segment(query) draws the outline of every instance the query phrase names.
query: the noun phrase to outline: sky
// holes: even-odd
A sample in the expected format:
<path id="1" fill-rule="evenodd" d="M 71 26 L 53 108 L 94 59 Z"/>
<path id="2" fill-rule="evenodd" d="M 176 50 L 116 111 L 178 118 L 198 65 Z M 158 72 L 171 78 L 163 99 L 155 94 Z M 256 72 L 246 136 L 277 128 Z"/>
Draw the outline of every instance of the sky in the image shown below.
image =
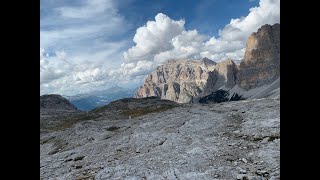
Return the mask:
<path id="1" fill-rule="evenodd" d="M 218 62 L 228 59 L 239 60 L 243 58 L 245 43 L 250 34 L 258 30 L 262 25 L 280 23 L 280 0 L 151 0 L 40 0 L 40 95 L 47 94 L 73 95 L 106 89 L 113 85 L 117 85 L 128 88 L 135 88 L 142 85 L 145 78 L 154 68 L 170 59 L 199 59 L 206 57 Z"/>

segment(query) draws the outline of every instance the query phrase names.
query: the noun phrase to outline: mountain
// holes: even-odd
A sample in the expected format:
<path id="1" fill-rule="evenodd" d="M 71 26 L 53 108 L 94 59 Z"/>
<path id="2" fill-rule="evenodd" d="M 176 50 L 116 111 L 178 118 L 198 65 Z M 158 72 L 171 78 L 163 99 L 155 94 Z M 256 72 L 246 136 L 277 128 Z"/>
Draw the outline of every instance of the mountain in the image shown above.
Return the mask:
<path id="1" fill-rule="evenodd" d="M 65 124 L 68 120 L 66 119 L 72 119 L 77 116 L 81 114 L 83 114 L 83 112 L 82 112 L 76 108 L 76 106 L 71 103 L 65 98 L 60 95 L 54 94 L 50 94 L 48 95 L 44 95 L 40 96 L 40 132 L 45 132 L 48 130 L 53 129 L 58 126 L 62 124 Z"/>
<path id="2" fill-rule="evenodd" d="M 109 89 L 98 91 L 93 91 L 89 93 L 75 95 L 73 96 L 67 96 L 66 98 L 78 108 L 78 109 L 86 111 L 91 110 L 97 107 L 100 107 L 109 103 L 115 100 L 123 98 L 132 97 L 134 93 L 135 90 L 131 89 L 127 89 L 116 85 L 109 88 Z"/>
<path id="3" fill-rule="evenodd" d="M 66 110 L 66 111 L 70 110 L 77 111 L 77 110 L 76 106 L 75 106 L 66 99 L 60 95 L 54 94 L 49 94 L 51 95 L 46 95 L 40 96 L 40 110 L 44 110 L 44 109 L 48 110 L 52 109 L 57 110 Z"/>
<path id="4" fill-rule="evenodd" d="M 134 97 L 139 98 L 143 97 L 158 96 L 164 99 L 166 99 L 181 103 L 186 103 L 195 101 L 193 99 L 204 94 L 217 90 L 221 87 L 225 86 L 230 87 L 234 86 L 235 82 L 235 72 L 237 72 L 237 65 L 230 60 L 224 62 L 218 63 L 213 62 L 207 58 L 200 60 L 188 60 L 184 59 L 176 60 L 171 60 L 164 64 L 158 67 L 152 73 L 148 75 L 143 85 L 135 93 Z"/>
<path id="5" fill-rule="evenodd" d="M 220 90 L 220 93 L 213 92 L 209 95 L 203 97 L 198 100 L 202 103 L 216 102 L 221 100 L 221 96 L 223 96 L 223 99 L 227 101 L 233 100 L 248 99 L 255 99 L 269 97 L 280 97 L 280 24 L 274 24 L 273 26 L 269 25 L 265 25 L 258 29 L 258 31 L 251 34 L 248 39 L 245 50 L 244 58 L 238 67 L 238 69 L 236 85 L 230 89 L 229 88 Z"/>
<path id="6" fill-rule="evenodd" d="M 215 102 L 223 100 L 225 101 L 252 98 L 260 98 L 270 96 L 279 96 L 280 92 L 280 24 L 275 24 L 272 26 L 267 24 L 258 29 L 258 31 L 251 34 L 247 41 L 243 60 L 238 65 L 231 59 L 216 63 L 207 58 L 200 60 L 189 60 L 185 59 L 177 60 L 171 60 L 164 64 L 156 68 L 156 70 L 150 73 L 145 80 L 143 85 L 137 90 L 134 96 L 136 98 L 155 96 L 181 103 L 198 102 L 208 103 L 209 101 Z"/>
<path id="7" fill-rule="evenodd" d="M 117 85 L 115 85 L 111 87 L 104 91 L 110 92 L 108 93 L 115 92 L 127 91 L 128 89 L 121 87 Z"/>
<path id="8" fill-rule="evenodd" d="M 271 83 L 280 77 L 280 24 L 276 24 L 272 26 L 268 25 L 262 26 L 256 33 L 252 33 L 248 39 L 244 56 L 244 60 L 240 64 L 238 76 L 238 85 L 243 89 L 247 90 L 251 89 L 267 84 Z"/>

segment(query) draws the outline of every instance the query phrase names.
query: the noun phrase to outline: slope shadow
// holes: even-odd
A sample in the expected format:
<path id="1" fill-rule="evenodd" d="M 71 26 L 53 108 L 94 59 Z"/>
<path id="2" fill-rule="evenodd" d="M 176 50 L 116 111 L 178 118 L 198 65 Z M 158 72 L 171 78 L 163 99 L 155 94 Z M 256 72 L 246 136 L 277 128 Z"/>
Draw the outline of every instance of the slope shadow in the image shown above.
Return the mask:
<path id="1" fill-rule="evenodd" d="M 238 93 L 233 94 L 231 98 L 227 97 L 229 96 L 229 92 L 221 89 L 218 90 L 213 92 L 209 95 L 203 97 L 199 99 L 199 103 L 205 103 L 203 104 L 214 103 L 218 103 L 230 101 L 235 101 L 244 100 L 244 99 L 241 95 L 237 94 Z"/>

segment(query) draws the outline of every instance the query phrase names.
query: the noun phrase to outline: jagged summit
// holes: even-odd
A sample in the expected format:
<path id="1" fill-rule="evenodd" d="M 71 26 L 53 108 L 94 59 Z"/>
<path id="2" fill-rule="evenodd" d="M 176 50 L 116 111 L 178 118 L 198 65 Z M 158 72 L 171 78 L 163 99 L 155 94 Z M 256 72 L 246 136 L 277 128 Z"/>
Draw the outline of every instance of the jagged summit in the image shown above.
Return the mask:
<path id="1" fill-rule="evenodd" d="M 271 83 L 280 77 L 280 24 L 275 24 L 272 26 L 267 24 L 263 26 L 256 32 L 251 34 L 247 41 L 246 48 L 243 61 L 241 62 L 239 67 L 238 82 L 239 86 L 244 89 L 247 90 L 264 85 L 265 84 Z"/>

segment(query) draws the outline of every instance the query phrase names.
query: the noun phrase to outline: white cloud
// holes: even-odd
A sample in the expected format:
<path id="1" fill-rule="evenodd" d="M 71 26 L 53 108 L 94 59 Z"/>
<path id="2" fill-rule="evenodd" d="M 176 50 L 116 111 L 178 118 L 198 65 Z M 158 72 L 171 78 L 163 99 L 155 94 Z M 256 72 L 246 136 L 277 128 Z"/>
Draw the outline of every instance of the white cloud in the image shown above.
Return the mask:
<path id="1" fill-rule="evenodd" d="M 154 61 L 156 65 L 161 64 L 167 60 L 173 58 L 181 59 L 182 58 L 200 58 L 199 54 L 201 51 L 203 45 L 203 41 L 207 38 L 205 36 L 198 34 L 197 30 L 194 30 L 190 31 L 184 31 L 179 35 L 173 38 L 170 42 L 172 44 L 173 48 L 172 50 L 166 51 L 161 52 L 156 55 L 155 54 Z"/>
<path id="2" fill-rule="evenodd" d="M 91 90 L 103 86 L 115 80 L 108 76 L 110 69 L 120 66 L 123 60 L 122 54 L 123 50 L 128 48 L 129 41 L 127 39 L 113 40 L 114 37 L 120 36 L 130 27 L 123 17 L 119 14 L 114 0 L 80 0 L 71 5 L 66 2 L 61 2 L 52 7 L 48 1 L 41 2 L 42 8 L 46 10 L 46 14 L 41 14 L 40 23 L 40 88 L 41 94 L 49 93 L 68 94 L 77 93 Z"/>
<path id="3" fill-rule="evenodd" d="M 185 58 L 189 57 L 198 56 L 201 50 L 202 43 L 206 38 L 205 36 L 201 35 L 195 30 L 190 31 L 186 31 L 184 26 L 185 22 L 183 19 L 177 20 L 173 20 L 164 14 L 160 13 L 155 16 L 155 21 L 148 21 L 145 26 L 138 28 L 135 35 L 133 41 L 137 44 L 129 49 L 123 54 L 125 61 L 118 72 L 122 72 L 124 76 L 139 76 L 148 74 L 154 67 L 158 65 L 171 58 Z M 116 75 L 116 70 L 111 73 Z"/>
<path id="4" fill-rule="evenodd" d="M 249 10 L 249 14 L 245 17 L 235 19 L 231 19 L 230 23 L 224 27 L 224 29 L 219 32 L 219 34 L 222 40 L 229 41 L 245 41 L 252 32 L 255 31 L 263 25 L 265 24 L 269 24 L 273 25 L 275 23 L 279 23 L 280 21 L 280 0 L 260 0 L 259 7 L 254 7 Z"/>
<path id="5" fill-rule="evenodd" d="M 58 7 L 51 8 L 48 15 L 41 16 L 40 21 L 40 47 L 52 51 L 67 49 L 73 54 L 77 54 L 85 52 L 93 54 L 96 53 L 95 50 L 100 47 L 101 48 L 107 42 L 113 42 L 112 39 L 116 36 L 121 36 L 121 34 L 125 33 L 129 25 L 125 20 L 118 12 L 115 6 L 114 0 L 86 0 L 79 6 L 73 6 L 62 4 Z M 45 7 L 45 2 L 41 2 L 44 4 Z M 96 49 L 92 49 L 94 46 Z"/>
<path id="6" fill-rule="evenodd" d="M 103 12 L 107 10 L 113 12 L 111 13 L 116 13 L 115 9 L 113 7 L 112 1 L 100 0 L 86 0 L 86 1 L 82 7 L 67 7 L 69 6 L 57 8 L 57 10 L 63 17 L 70 18 L 89 18 L 98 15 Z"/>
<path id="7" fill-rule="evenodd" d="M 51 93 L 66 94 L 78 93 L 91 90 L 95 87 L 102 86 L 113 80 L 109 78 L 109 68 L 105 64 L 97 63 L 90 61 L 83 61 L 79 62 L 75 61 L 72 61 L 65 51 L 57 51 L 54 56 L 44 56 L 45 51 L 42 48 L 40 51 L 40 86 L 41 94 Z"/>
<path id="8" fill-rule="evenodd" d="M 235 19 L 231 19 L 230 23 L 226 25 L 223 29 L 219 31 L 219 38 L 212 37 L 209 41 L 205 43 L 204 52 L 201 53 L 201 56 L 211 58 L 216 61 L 220 61 L 229 58 L 239 60 L 243 58 L 244 51 L 243 49 L 250 34 L 258 30 L 262 25 L 267 24 L 271 24 L 280 23 L 280 0 L 260 0 L 259 7 L 254 7 L 249 10 L 249 14 L 245 17 Z"/>
<path id="9" fill-rule="evenodd" d="M 235 60 L 239 60 L 243 58 L 245 44 L 247 39 L 251 33 L 257 31 L 262 25 L 280 23 L 280 0 L 260 0 L 259 6 L 251 8 L 247 16 L 233 19 L 224 28 L 219 31 L 218 37 L 209 37 L 199 34 L 197 30 L 185 30 L 185 19 L 174 20 L 164 14 L 160 13 L 156 15 L 154 21 L 149 21 L 143 26 L 138 28 L 133 39 L 135 45 L 128 49 L 128 41 L 109 42 L 104 40 L 121 33 L 127 26 L 125 21 L 118 13 L 112 1 L 98 0 L 88 0 L 79 7 L 74 7 L 64 6 L 56 8 L 56 12 L 58 12 L 58 18 L 54 18 L 53 23 L 61 23 L 61 28 L 40 28 L 40 44 L 42 48 L 48 49 L 52 52 L 57 51 L 55 55 L 50 56 L 42 49 L 40 49 L 40 78 L 41 93 L 75 94 L 91 90 L 96 87 L 104 86 L 115 81 L 121 83 L 141 83 L 146 74 L 150 73 L 155 67 L 170 59 L 185 58 L 196 58 L 207 57 L 218 62 L 230 58 Z M 42 18 L 41 23 L 46 26 L 53 25 Z M 67 49 L 62 52 L 61 49 Z"/>
<path id="10" fill-rule="evenodd" d="M 49 83 L 64 76 L 67 71 L 71 70 L 69 65 L 64 62 L 61 58 L 61 56 L 59 57 L 50 58 L 49 56 L 44 56 L 43 54 L 45 53 L 44 49 L 40 49 L 40 84 L 47 83 Z M 61 52 L 57 52 L 58 55 Z"/>
<path id="11" fill-rule="evenodd" d="M 124 53 L 124 57 L 127 63 L 143 61 L 148 61 L 153 62 L 153 65 L 156 66 L 170 59 L 195 58 L 207 57 L 218 62 L 230 58 L 236 60 L 241 60 L 243 57 L 245 44 L 247 39 L 251 33 L 257 31 L 262 25 L 278 23 L 280 22 L 280 0 L 260 0 L 259 7 L 254 7 L 249 10 L 249 14 L 245 17 L 235 19 L 231 19 L 230 23 L 226 25 L 223 29 L 219 31 L 219 38 L 213 37 L 209 39 L 205 36 L 200 34 L 195 30 L 185 30 L 185 20 L 173 20 L 164 14 L 160 13 L 155 17 L 155 21 L 148 21 L 145 26 L 138 28 L 133 40 L 137 44 Z"/>
<path id="12" fill-rule="evenodd" d="M 63 49 L 62 51 L 56 51 L 55 53 L 58 59 L 65 61 L 66 59 L 66 53 Z"/>
<path id="13" fill-rule="evenodd" d="M 116 78 L 129 78 L 129 79 L 133 78 L 137 76 L 141 76 L 146 74 L 150 72 L 154 67 L 154 66 L 153 62 L 149 61 L 139 61 L 135 62 L 127 63 L 122 63 L 119 69 L 113 70 L 112 69 L 109 73 L 109 76 Z"/>
<path id="14" fill-rule="evenodd" d="M 149 60 L 153 58 L 157 53 L 168 50 L 172 49 L 172 45 L 170 42 L 172 39 L 183 32 L 184 28 L 185 21 L 183 20 L 176 21 L 171 19 L 167 16 L 161 13 L 160 13 L 155 16 L 155 21 L 148 21 L 145 26 L 138 28 L 134 37 L 133 41 L 137 44 L 124 53 L 124 57 L 127 62 L 138 61 Z"/>

